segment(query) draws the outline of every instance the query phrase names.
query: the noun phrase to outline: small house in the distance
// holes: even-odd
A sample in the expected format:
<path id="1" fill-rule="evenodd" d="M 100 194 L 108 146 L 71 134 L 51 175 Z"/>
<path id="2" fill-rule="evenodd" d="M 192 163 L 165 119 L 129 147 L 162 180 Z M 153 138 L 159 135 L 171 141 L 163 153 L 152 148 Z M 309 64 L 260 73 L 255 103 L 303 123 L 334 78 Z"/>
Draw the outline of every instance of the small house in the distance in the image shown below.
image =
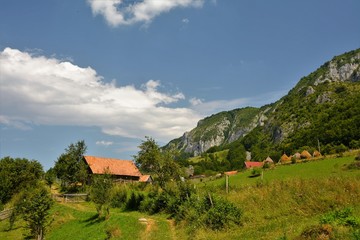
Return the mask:
<path id="1" fill-rule="evenodd" d="M 142 175 L 141 177 L 140 175 L 139 182 L 152 184 L 153 182 L 153 177 L 152 179 L 151 175 Z"/>
<path id="2" fill-rule="evenodd" d="M 112 158 L 108 158 L 89 156 L 84 156 L 84 161 L 88 166 L 88 170 L 90 174 L 105 174 L 107 170 L 110 175 L 112 175 L 116 180 L 121 181 L 139 181 L 142 174 L 136 166 L 133 161 L 129 160 L 121 160 Z"/>
<path id="3" fill-rule="evenodd" d="M 263 162 L 255 162 L 245 161 L 245 165 L 246 169 L 256 168 L 260 168 L 263 167 Z"/>

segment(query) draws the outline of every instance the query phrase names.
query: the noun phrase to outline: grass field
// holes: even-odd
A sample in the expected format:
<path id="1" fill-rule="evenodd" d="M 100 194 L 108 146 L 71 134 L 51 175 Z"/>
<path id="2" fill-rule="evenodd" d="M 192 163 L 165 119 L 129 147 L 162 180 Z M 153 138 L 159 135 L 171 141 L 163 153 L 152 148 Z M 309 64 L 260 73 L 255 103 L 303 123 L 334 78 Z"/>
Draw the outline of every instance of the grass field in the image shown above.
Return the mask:
<path id="1" fill-rule="evenodd" d="M 353 155 L 348 157 L 317 160 L 311 160 L 307 162 L 287 165 L 278 165 L 272 169 L 267 169 L 263 171 L 263 177 L 259 176 L 252 179 L 250 170 L 244 171 L 237 174 L 229 177 L 229 184 L 230 188 L 237 188 L 246 185 L 256 185 L 262 182 L 267 183 L 274 181 L 284 180 L 289 179 L 312 179 L 314 178 L 319 179 L 331 177 L 342 176 L 360 176 L 360 171 L 344 171 L 343 166 L 350 163 L 354 161 Z M 225 177 L 217 180 L 198 182 L 199 186 L 205 186 L 223 187 L 225 190 Z"/>
<path id="2" fill-rule="evenodd" d="M 51 212 L 54 220 L 49 228 L 49 232 L 46 235 L 46 239 L 51 240 L 77 239 L 81 240 L 104 239 L 146 239 L 150 240 L 154 239 L 174 239 L 172 230 L 173 226 L 171 221 L 167 220 L 165 216 L 161 215 L 150 216 L 146 214 L 137 212 L 123 212 L 116 209 L 111 209 L 110 217 L 107 219 L 98 219 L 96 214 L 95 207 L 90 203 L 81 203 L 77 204 L 71 203 L 66 204 L 56 203 Z M 8 231 L 9 221 L 2 221 L 0 224 L 0 239 L 23 239 L 24 227 L 24 222 L 20 221 L 16 222 L 14 230 Z M 143 223 L 138 220 L 144 217 L 148 223 Z"/>
<path id="3" fill-rule="evenodd" d="M 360 170 L 346 170 L 344 166 L 354 161 L 354 157 L 344 157 L 342 158 L 327 159 L 283 166 L 277 166 L 273 169 L 264 171 L 263 177 L 249 178 L 251 171 L 245 171 L 230 177 L 230 191 L 227 195 L 224 188 L 225 184 L 224 178 L 211 181 L 197 182 L 198 190 L 222 195 L 243 210 L 242 225 L 230 227 L 221 231 L 214 231 L 198 228 L 195 234 L 189 236 L 187 227 L 183 224 L 175 226 L 172 220 L 167 219 L 166 215 L 149 215 L 138 212 L 125 212 L 118 209 L 111 209 L 110 218 L 100 220 L 96 218 L 95 208 L 92 203 L 70 204 L 55 204 L 51 211 L 54 219 L 46 235 L 46 239 L 147 239 L 273 239 L 305 239 L 298 238 L 305 229 L 319 225 L 320 218 L 327 213 L 339 209 L 351 208 L 354 219 L 360 220 Z M 0 239 L 23 239 L 24 222 L 17 221 L 13 230 L 8 231 L 9 221 L 0 221 Z M 333 224 L 331 228 L 332 239 L 360 239 L 360 229 L 358 236 L 354 235 L 355 228 Z M 147 224 L 141 223 L 139 218 L 144 218 L 148 220 Z"/>

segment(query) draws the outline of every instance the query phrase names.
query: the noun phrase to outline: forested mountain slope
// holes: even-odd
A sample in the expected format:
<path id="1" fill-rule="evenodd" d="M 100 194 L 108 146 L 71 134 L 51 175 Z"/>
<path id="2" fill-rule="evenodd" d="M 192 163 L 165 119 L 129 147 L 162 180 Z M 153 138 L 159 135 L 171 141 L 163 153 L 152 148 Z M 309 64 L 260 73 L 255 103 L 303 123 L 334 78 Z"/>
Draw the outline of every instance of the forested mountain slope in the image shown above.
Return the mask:
<path id="1" fill-rule="evenodd" d="M 278 155 L 284 152 L 292 152 L 304 146 L 316 147 L 320 144 L 326 152 L 335 147 L 359 147 L 360 143 L 360 48 L 353 51 L 334 57 L 331 61 L 327 62 L 311 74 L 301 79 L 295 87 L 285 96 L 276 102 L 259 108 L 249 107 L 215 114 L 200 121 L 196 127 L 179 138 L 173 140 L 166 146 L 174 145 L 183 152 L 193 155 L 199 155 L 214 146 L 225 146 L 235 141 L 244 145 L 246 150 L 254 153 L 254 157 L 260 159 L 267 155 Z"/>

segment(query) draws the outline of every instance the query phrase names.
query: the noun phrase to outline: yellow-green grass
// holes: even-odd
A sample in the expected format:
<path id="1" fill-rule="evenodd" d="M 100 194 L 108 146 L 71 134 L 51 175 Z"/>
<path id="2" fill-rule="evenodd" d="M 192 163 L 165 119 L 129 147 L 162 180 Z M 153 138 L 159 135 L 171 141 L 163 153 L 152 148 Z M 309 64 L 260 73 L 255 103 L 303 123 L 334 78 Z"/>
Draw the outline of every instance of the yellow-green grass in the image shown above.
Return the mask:
<path id="1" fill-rule="evenodd" d="M 264 171 L 263 181 L 261 177 L 249 178 L 251 171 L 246 171 L 230 177 L 230 194 L 225 193 L 225 180 L 221 179 L 205 183 L 199 183 L 199 190 L 204 190 L 222 195 L 243 210 L 242 226 L 232 226 L 222 231 L 213 231 L 199 228 L 194 235 L 189 236 L 187 227 L 183 224 L 175 226 L 172 221 L 167 219 L 166 215 L 149 215 L 137 212 L 123 212 L 117 209 L 111 209 L 109 219 L 99 221 L 96 217 L 96 213 L 94 205 L 90 203 L 74 204 L 55 204 L 51 211 L 51 215 L 54 219 L 46 235 L 46 239 L 105 239 L 109 236 L 113 239 L 227 239 L 279 239 L 285 235 L 289 239 L 294 239 L 307 227 L 319 224 L 319 220 L 322 215 L 335 209 L 352 208 L 354 216 L 360 219 L 360 170 L 345 170 L 344 165 L 354 161 L 354 157 L 349 157 L 320 160 L 284 166 L 278 166 L 274 169 Z M 7 231 L 9 225 L 8 221 L 0 221 L 0 239 L 23 239 L 24 221 L 17 221 L 13 230 Z M 352 229 L 348 227 L 334 226 L 335 239 L 350 239 Z M 139 223 L 139 218 L 148 218 L 148 224 Z"/>
<path id="2" fill-rule="evenodd" d="M 353 209 L 353 216 L 360 221 L 360 175 L 352 174 L 345 174 L 331 177 L 311 178 L 297 178 L 282 180 L 275 180 L 264 184 L 252 185 L 245 185 L 239 188 L 234 189 L 227 194 L 222 195 L 243 210 L 242 226 L 231 227 L 222 231 L 210 231 L 207 229 L 200 229 L 192 239 L 278 239 L 285 236 L 289 239 L 293 239 L 299 236 L 306 228 L 320 224 L 320 218 L 325 214 L 332 211 L 347 208 Z M 332 228 L 336 239 L 352 239 L 353 227 L 333 225 Z M 218 189 L 211 188 L 207 190 L 212 193 Z"/>
<path id="3" fill-rule="evenodd" d="M 311 179 L 315 178 L 317 179 L 340 176 L 360 176 L 360 171 L 356 171 L 344 170 L 344 166 L 354 161 L 354 156 L 349 156 L 349 157 L 326 159 L 316 160 L 311 160 L 306 162 L 286 165 L 278 165 L 271 169 L 265 169 L 262 176 L 251 178 L 251 170 L 242 171 L 235 175 L 229 177 L 229 183 L 230 189 L 241 187 L 247 185 L 258 185 L 258 184 L 271 182 L 276 180 L 297 179 Z M 216 180 L 199 183 L 199 187 L 204 185 L 208 186 L 219 187 L 225 190 L 225 178 L 221 178 Z"/>

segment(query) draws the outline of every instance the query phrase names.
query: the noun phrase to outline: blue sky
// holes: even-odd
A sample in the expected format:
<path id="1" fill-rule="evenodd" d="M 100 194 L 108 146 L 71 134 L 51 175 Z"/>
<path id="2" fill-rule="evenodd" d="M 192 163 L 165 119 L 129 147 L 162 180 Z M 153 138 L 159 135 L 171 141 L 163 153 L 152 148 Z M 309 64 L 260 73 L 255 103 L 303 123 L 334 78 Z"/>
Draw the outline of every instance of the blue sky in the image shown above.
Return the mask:
<path id="1" fill-rule="evenodd" d="M 60 1 L 36 0 L 32 1 L 2 0 L 0 6 L 0 156 L 22 157 L 39 160 L 47 170 L 69 144 L 84 139 L 88 147 L 87 155 L 131 159 L 145 136 L 152 136 L 161 145 L 195 127 L 198 120 L 206 116 L 225 110 L 250 106 L 258 107 L 275 101 L 287 93 L 302 77 L 307 75 L 334 56 L 360 47 L 360 0 L 305 0 L 301 1 L 267 0 L 93 0 Z"/>

